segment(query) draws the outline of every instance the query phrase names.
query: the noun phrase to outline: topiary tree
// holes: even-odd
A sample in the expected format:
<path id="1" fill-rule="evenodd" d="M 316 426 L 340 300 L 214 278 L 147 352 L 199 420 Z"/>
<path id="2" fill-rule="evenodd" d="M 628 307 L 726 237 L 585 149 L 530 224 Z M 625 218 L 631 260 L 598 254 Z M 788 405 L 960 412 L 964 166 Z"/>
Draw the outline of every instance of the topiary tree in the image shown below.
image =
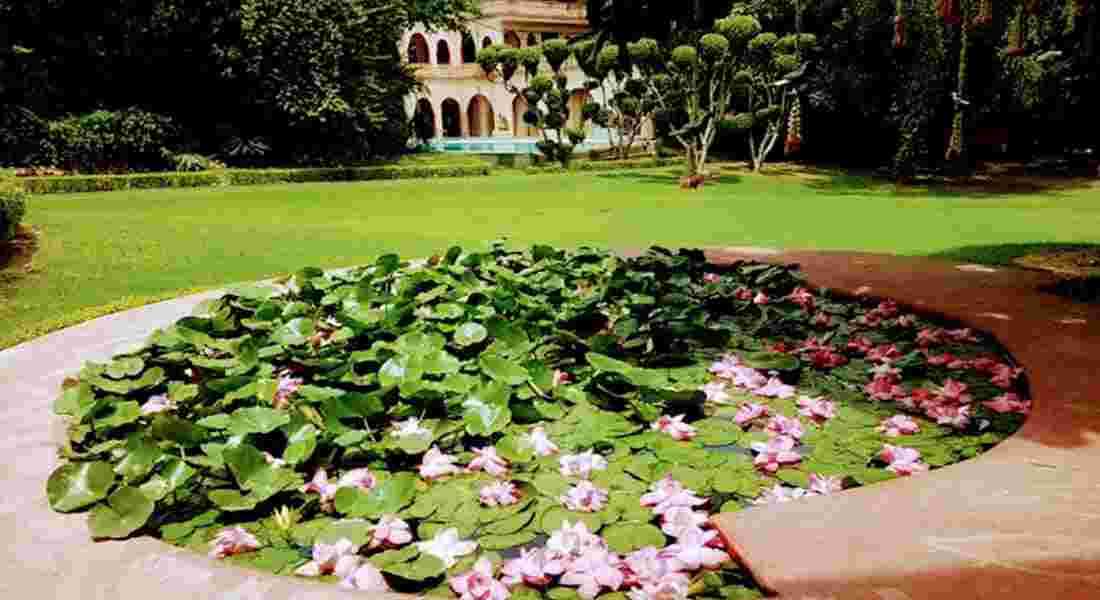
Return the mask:
<path id="1" fill-rule="evenodd" d="M 609 130 L 610 142 L 617 156 L 626 159 L 646 122 L 652 118 L 656 105 L 653 99 L 647 92 L 647 84 L 641 73 L 634 65 L 638 63 L 653 63 L 661 50 L 655 40 L 648 39 L 624 45 L 606 45 L 598 49 L 595 42 L 586 40 L 575 44 L 573 51 L 581 69 L 589 79 L 585 86 L 591 90 L 600 89 L 602 102 L 590 101 L 584 106 L 584 117 Z"/>
<path id="2" fill-rule="evenodd" d="M 498 44 L 484 49 L 477 55 L 477 61 L 487 75 L 500 81 L 510 93 L 523 96 L 528 107 L 522 117 L 524 122 L 538 129 L 542 137 L 535 145 L 547 159 L 568 166 L 576 146 L 584 142 L 587 136 L 584 126 L 587 117 L 582 114 L 579 126 L 569 127 L 570 112 L 568 104 L 571 93 L 585 89 L 569 90 L 567 77 L 562 71 L 562 67 L 572 52 L 567 43 L 559 39 L 546 41 L 541 47 L 514 48 Z M 522 67 L 525 86 L 518 85 L 512 81 Z M 551 74 L 539 73 L 543 58 L 550 67 Z"/>

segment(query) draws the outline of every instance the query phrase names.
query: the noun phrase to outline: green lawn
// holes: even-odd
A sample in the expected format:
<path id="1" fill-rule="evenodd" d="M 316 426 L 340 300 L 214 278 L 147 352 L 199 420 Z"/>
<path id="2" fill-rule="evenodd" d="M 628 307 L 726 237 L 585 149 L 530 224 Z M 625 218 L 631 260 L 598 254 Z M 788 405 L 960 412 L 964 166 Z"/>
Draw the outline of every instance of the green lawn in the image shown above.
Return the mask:
<path id="1" fill-rule="evenodd" d="M 691 193 L 678 189 L 674 175 L 650 171 L 643 174 L 499 175 L 484 178 L 122 192 L 38 197 L 30 202 L 28 221 L 41 230 L 41 245 L 29 273 L 9 273 L 0 279 L 0 348 L 92 316 L 192 289 L 267 277 L 308 265 L 331 267 L 359 264 L 384 251 L 411 257 L 425 255 L 454 243 L 468 244 L 504 236 L 519 244 L 538 242 L 570 246 L 590 244 L 616 248 L 650 246 L 763 245 L 788 248 L 857 249 L 1001 262 L 1020 251 L 1009 244 L 1044 242 L 1086 242 L 1100 239 L 1100 187 L 1080 187 L 1042 194 L 964 195 L 930 191 L 901 193 L 851 176 L 813 181 L 745 174 L 725 175 L 721 183 Z"/>

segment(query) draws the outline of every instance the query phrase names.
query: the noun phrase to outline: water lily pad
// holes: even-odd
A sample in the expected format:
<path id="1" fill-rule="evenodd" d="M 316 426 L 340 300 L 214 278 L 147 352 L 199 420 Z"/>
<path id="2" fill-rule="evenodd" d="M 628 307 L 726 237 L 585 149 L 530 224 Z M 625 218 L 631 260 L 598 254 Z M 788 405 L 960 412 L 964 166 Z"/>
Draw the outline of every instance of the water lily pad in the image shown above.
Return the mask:
<path id="1" fill-rule="evenodd" d="M 58 467 L 50 476 L 47 482 L 47 496 L 52 508 L 60 512 L 68 512 L 82 508 L 105 498 L 115 479 L 115 474 L 110 464 L 102 461 L 70 463 Z"/>
<path id="2" fill-rule="evenodd" d="M 422 581 L 441 576 L 446 572 L 446 566 L 442 560 L 430 554 L 422 554 L 416 559 L 409 562 L 402 562 L 391 564 L 381 568 L 383 572 L 411 581 Z"/>
<path id="3" fill-rule="evenodd" d="M 534 540 L 539 535 L 533 531 L 522 531 L 524 532 L 502 535 L 488 535 L 478 538 L 479 545 L 486 550 L 503 550 L 520 546 L 527 544 Z"/>
<path id="4" fill-rule="evenodd" d="M 138 357 L 124 357 L 115 360 L 106 367 L 105 374 L 114 379 L 120 379 L 134 376 L 141 372 L 145 365 L 144 359 Z"/>
<path id="5" fill-rule="evenodd" d="M 377 567 L 381 568 L 402 563 L 408 562 L 419 556 L 420 552 L 417 546 L 413 545 L 409 545 L 404 548 L 389 550 L 370 556 L 368 560 Z"/>
<path id="6" fill-rule="evenodd" d="M 741 356 L 742 362 L 747 366 L 755 369 L 766 370 L 791 370 L 796 369 L 800 366 L 800 362 L 797 357 L 789 354 L 774 352 L 751 352 Z"/>
<path id="7" fill-rule="evenodd" d="M 125 538 L 145 525 L 154 510 L 154 502 L 138 489 L 133 487 L 121 487 L 109 496 L 107 503 L 96 505 L 89 516 L 89 528 L 93 538 Z"/>
<path id="8" fill-rule="evenodd" d="M 625 554 L 649 546 L 660 548 L 666 544 L 666 536 L 660 529 L 648 523 L 640 522 L 621 522 L 608 526 L 600 535 L 606 540 L 610 549 L 615 552 Z"/>
<path id="9" fill-rule="evenodd" d="M 475 322 L 467 322 L 460 326 L 456 330 L 453 337 L 455 344 L 461 347 L 465 347 L 482 342 L 488 337 L 488 331 L 482 324 Z"/>
<path id="10" fill-rule="evenodd" d="M 603 518 L 597 513 L 571 511 L 564 508 L 554 507 L 545 511 L 540 518 L 540 526 L 543 532 L 550 533 L 561 528 L 564 521 L 572 524 L 579 521 L 584 522 L 590 532 L 597 533 L 604 523 Z"/>
<path id="11" fill-rule="evenodd" d="M 368 492 L 357 488 L 342 488 L 336 493 L 335 502 L 337 510 L 352 517 L 378 517 L 384 514 L 397 512 L 410 503 L 415 495 L 418 478 L 413 473 L 401 472 L 387 477 Z"/>
<path id="12" fill-rule="evenodd" d="M 525 382 L 529 379 L 529 375 L 526 369 L 518 363 L 499 356 L 488 354 L 484 354 L 479 358 L 479 363 L 484 373 L 494 380 L 513 385 L 519 385 Z"/>

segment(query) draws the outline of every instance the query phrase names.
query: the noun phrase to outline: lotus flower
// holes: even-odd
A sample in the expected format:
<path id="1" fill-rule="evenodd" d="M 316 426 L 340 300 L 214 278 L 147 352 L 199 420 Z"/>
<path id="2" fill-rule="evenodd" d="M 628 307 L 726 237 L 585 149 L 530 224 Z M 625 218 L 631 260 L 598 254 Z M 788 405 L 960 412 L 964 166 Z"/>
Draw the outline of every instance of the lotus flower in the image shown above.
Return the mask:
<path id="1" fill-rule="evenodd" d="M 600 455 L 596 454 L 591 450 L 584 453 L 571 455 L 564 455 L 559 459 L 560 473 L 565 477 L 575 476 L 587 479 L 593 470 L 603 470 L 607 469 L 608 465 L 607 461 Z"/>
<path id="2" fill-rule="evenodd" d="M 582 481 L 569 489 L 566 493 L 558 498 L 566 508 L 573 511 L 590 512 L 596 512 L 600 510 L 605 506 L 608 496 L 606 491 L 597 487 L 588 481 Z"/>
<path id="3" fill-rule="evenodd" d="M 808 491 L 814 494 L 823 495 L 828 495 L 843 490 L 843 482 L 842 478 L 835 476 L 825 476 L 814 473 L 809 474 L 809 486 Z"/>
<path id="4" fill-rule="evenodd" d="M 767 406 L 757 403 L 747 403 L 740 407 L 734 417 L 734 421 L 739 425 L 744 427 L 754 420 L 769 414 L 769 410 Z"/>
<path id="5" fill-rule="evenodd" d="M 682 441 L 690 440 L 696 436 L 696 429 L 691 425 L 684 423 L 685 415 L 681 414 L 674 417 L 664 415 L 651 425 L 651 430 L 664 432 L 667 433 L 674 439 Z"/>
<path id="6" fill-rule="evenodd" d="M 303 379 L 293 378 L 288 374 L 284 373 L 279 377 L 276 392 L 273 399 L 273 406 L 277 409 L 282 409 L 287 407 L 291 398 L 303 384 Z"/>
<path id="7" fill-rule="evenodd" d="M 762 291 L 759 291 L 753 298 L 753 303 L 757 305 L 765 305 L 770 303 L 770 297 Z"/>
<path id="8" fill-rule="evenodd" d="M 548 552 L 538 548 L 522 548 L 520 552 L 520 557 L 505 562 L 501 570 L 502 576 L 501 581 L 509 586 L 521 583 L 537 587 L 543 587 L 550 583 L 551 579 L 563 573 L 566 565 L 565 561 L 549 556 Z"/>
<path id="9" fill-rule="evenodd" d="M 702 528 L 707 522 L 709 518 L 707 513 L 693 510 L 689 507 L 683 506 L 675 506 L 664 512 L 662 516 L 662 531 L 668 535 L 677 538 L 686 535 L 687 530 Z"/>
<path id="10" fill-rule="evenodd" d="M 1009 392 L 996 397 L 990 401 L 982 402 L 984 406 L 998 413 L 1011 413 L 1028 414 L 1031 405 L 1030 401 L 1024 400 L 1016 393 Z"/>
<path id="11" fill-rule="evenodd" d="M 796 401 L 799 408 L 799 414 L 809 418 L 816 423 L 820 424 L 836 416 L 836 406 L 833 402 L 826 400 L 822 397 L 810 397 L 803 395 Z"/>
<path id="12" fill-rule="evenodd" d="M 865 354 L 873 349 L 874 345 L 872 341 L 865 337 L 854 337 L 848 341 L 846 348 L 856 352 Z"/>
<path id="13" fill-rule="evenodd" d="M 781 465 L 798 463 L 802 460 L 800 454 L 793 450 L 796 442 L 793 438 L 782 436 L 770 438 L 767 443 L 755 442 L 751 445 L 753 450 L 757 453 L 754 463 L 757 468 L 769 473 L 775 473 Z"/>
<path id="14" fill-rule="evenodd" d="M 716 283 L 720 282 L 721 278 L 719 274 L 713 273 L 705 273 L 702 278 L 704 282 L 709 284 Z"/>
<path id="15" fill-rule="evenodd" d="M 760 505 L 783 503 L 806 497 L 809 493 L 806 489 L 785 487 L 779 484 L 775 484 L 772 488 L 765 489 L 759 498 L 753 501 L 753 504 Z"/>
<path id="16" fill-rule="evenodd" d="M 694 571 L 702 568 L 707 569 L 714 569 L 731 558 L 725 551 L 720 549 L 722 545 L 718 537 L 718 531 L 697 529 L 688 531 L 678 539 L 676 543 L 667 547 L 662 554 L 668 557 L 669 564 L 673 569 L 683 571 Z"/>
<path id="17" fill-rule="evenodd" d="M 382 516 L 377 524 L 371 528 L 371 538 L 368 543 L 368 549 L 389 548 L 400 547 L 412 541 L 413 537 L 408 523 L 392 514 Z"/>
<path id="18" fill-rule="evenodd" d="M 1000 364 L 992 372 L 991 383 L 996 386 L 1005 389 L 1012 387 L 1014 381 L 1023 373 L 1023 369 L 1019 368 L 1014 368 L 1008 365 Z"/>
<path id="19" fill-rule="evenodd" d="M 791 301 L 803 308 L 807 312 L 812 312 L 814 308 L 815 299 L 812 293 L 804 287 L 797 287 L 792 291 L 788 297 Z"/>
<path id="20" fill-rule="evenodd" d="M 477 542 L 460 540 L 457 528 L 450 528 L 437 533 L 432 540 L 419 542 L 414 545 L 423 553 L 432 555 L 440 559 L 448 569 L 454 566 L 457 562 L 457 557 L 467 555 L 475 551 L 478 546 Z"/>
<path id="21" fill-rule="evenodd" d="M 505 600 L 509 595 L 509 591 L 505 585 L 493 577 L 492 566 L 488 558 L 482 557 L 474 565 L 472 570 L 449 579 L 449 584 L 452 590 L 460 596 L 461 600 Z"/>
<path id="22" fill-rule="evenodd" d="M 918 433 L 920 429 L 918 423 L 906 415 L 899 414 L 892 417 L 881 422 L 877 430 L 888 437 L 897 437 L 903 435 L 909 435 Z"/>
<path id="23" fill-rule="evenodd" d="M 784 416 L 780 414 L 775 416 L 770 419 L 766 426 L 766 430 L 771 434 L 779 436 L 787 436 L 799 441 L 804 433 L 804 429 L 801 423 L 798 419 Z"/>
<path id="24" fill-rule="evenodd" d="M 351 589 L 368 592 L 382 593 L 391 591 L 381 572 L 375 566 L 368 562 L 361 561 L 359 566 L 342 578 L 340 586 L 347 589 Z"/>
<path id="25" fill-rule="evenodd" d="M 753 393 L 760 396 L 780 398 L 788 398 L 792 396 L 796 393 L 796 389 L 792 386 L 785 384 L 777 377 L 771 377 L 764 386 L 753 390 Z"/>
<path id="26" fill-rule="evenodd" d="M 488 446 L 483 448 L 476 448 L 472 450 L 476 457 L 470 462 L 466 468 L 466 472 L 474 472 L 479 470 L 483 470 L 493 476 L 500 477 L 508 472 L 508 462 L 497 454 L 496 448 L 492 446 Z"/>
<path id="27" fill-rule="evenodd" d="M 453 463 L 457 460 L 455 456 L 446 454 L 440 451 L 437 446 L 432 446 L 425 454 L 423 458 L 422 463 L 419 467 L 419 472 L 421 476 L 429 480 L 438 478 L 444 476 L 460 473 L 460 469 Z"/>
<path id="28" fill-rule="evenodd" d="M 605 549 L 590 549 L 574 560 L 563 574 L 560 580 L 561 585 L 578 587 L 578 594 L 583 598 L 590 600 L 596 597 L 602 589 L 618 590 L 623 584 L 625 579 L 621 567 L 621 558 L 617 555 L 609 552 Z"/>
<path id="29" fill-rule="evenodd" d="M 242 527 L 238 526 L 221 530 L 216 536 L 212 542 L 213 547 L 209 555 L 214 558 L 220 558 L 258 550 L 261 546 L 259 540 Z"/>
<path id="30" fill-rule="evenodd" d="M 606 542 L 597 535 L 591 533 L 583 521 L 579 521 L 572 525 L 567 521 L 563 521 L 561 528 L 552 532 L 550 537 L 546 544 L 547 559 L 553 558 L 565 560 L 568 562 L 594 549 L 606 549 Z"/>
<path id="31" fill-rule="evenodd" d="M 678 507 L 693 508 L 705 504 L 708 500 L 696 496 L 692 490 L 684 488 L 681 483 L 667 475 L 663 479 L 653 484 L 650 488 L 650 492 L 641 496 L 640 501 L 641 506 L 652 507 L 654 514 L 663 515 L 672 509 Z"/>
<path id="32" fill-rule="evenodd" d="M 920 452 L 915 449 L 885 444 L 879 456 L 883 461 L 888 463 L 887 470 L 899 475 L 910 475 L 914 473 L 926 471 L 930 468 L 928 465 L 920 461 Z"/>
<path id="33" fill-rule="evenodd" d="M 330 575 L 336 573 L 339 567 L 341 577 L 346 575 L 359 566 L 358 547 L 350 539 L 343 538 L 332 544 L 315 543 L 312 550 L 312 560 L 298 568 L 294 573 L 301 576 L 314 577 L 324 575 Z"/>
<path id="34" fill-rule="evenodd" d="M 479 496 L 482 503 L 488 506 L 506 506 L 515 504 L 519 502 L 521 494 L 517 487 L 510 482 L 501 482 L 497 481 L 482 487 L 479 492 Z"/>
<path id="35" fill-rule="evenodd" d="M 174 411 L 178 408 L 175 401 L 170 399 L 166 394 L 160 394 L 149 398 L 146 403 L 142 405 L 140 411 L 143 416 L 147 416 L 157 414 L 163 412 Z"/>
<path id="36" fill-rule="evenodd" d="M 552 386 L 555 387 L 569 383 L 573 379 L 571 374 L 560 370 L 555 370 L 553 374 L 552 381 Z"/>
<path id="37" fill-rule="evenodd" d="M 530 444 L 537 456 L 543 457 L 555 454 L 559 451 L 559 447 L 548 438 L 543 427 L 539 426 L 532 429 L 530 433 L 525 436 L 525 441 Z"/>
<path id="38" fill-rule="evenodd" d="M 391 432 L 391 436 L 399 438 L 414 437 L 431 437 L 434 433 L 429 429 L 422 427 L 420 419 L 412 417 L 404 421 L 394 423 L 394 428 Z"/>
<path id="39" fill-rule="evenodd" d="M 726 384 L 721 381 L 713 381 L 704 385 L 701 389 L 704 393 L 707 401 L 721 404 L 728 403 L 730 396 L 727 389 Z"/>

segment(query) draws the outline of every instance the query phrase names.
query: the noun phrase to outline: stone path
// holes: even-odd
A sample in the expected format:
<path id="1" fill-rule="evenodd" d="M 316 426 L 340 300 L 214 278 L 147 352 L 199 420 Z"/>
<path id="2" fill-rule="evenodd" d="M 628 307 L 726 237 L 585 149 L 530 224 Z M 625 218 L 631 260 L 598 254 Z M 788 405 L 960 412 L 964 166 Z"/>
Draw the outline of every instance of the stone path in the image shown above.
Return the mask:
<path id="1" fill-rule="evenodd" d="M 894 298 L 919 310 L 944 314 L 995 334 L 1028 370 L 1035 412 L 1018 434 L 979 458 L 929 473 L 803 502 L 755 508 L 715 518 L 730 542 L 764 586 L 784 597 L 808 600 L 1030 599 L 1040 597 L 1077 600 L 1100 598 L 1100 306 L 1088 307 L 1034 291 L 1037 285 L 1052 281 L 1046 274 L 979 267 L 957 268 L 946 263 L 877 255 L 816 253 L 776 255 L 741 248 L 712 252 L 713 260 L 731 260 L 737 256 L 800 263 L 816 285 Z M 0 352 L 0 454 L 0 535 L 6 541 L 0 553 L 0 598 L 48 597 L 76 600 L 295 599 L 363 597 L 337 588 L 239 570 L 148 538 L 95 544 L 88 538 L 84 514 L 62 515 L 51 512 L 44 494 L 45 477 L 58 465 L 55 448 L 65 425 L 49 410 L 63 379 L 89 360 L 103 360 L 142 343 L 151 331 L 189 313 L 208 294 L 179 299 L 108 316 Z"/>
<path id="2" fill-rule="evenodd" d="M 1100 599 L 1100 306 L 1083 305 L 1036 291 L 1037 286 L 1054 281 L 1050 275 L 1029 271 L 956 265 L 924 259 L 845 253 L 783 253 L 764 260 L 799 263 L 814 285 L 852 294 L 862 293 L 892 298 L 916 310 L 948 316 L 994 334 L 1026 369 L 1033 399 L 1033 413 L 1019 433 L 980 457 L 923 475 L 904 478 L 815 500 L 759 507 L 716 517 L 717 524 L 762 585 L 784 598 L 855 600 L 898 600 L 940 598 L 955 600 L 1057 598 L 1061 600 Z M 732 260 L 738 251 L 715 251 L 713 261 Z"/>

